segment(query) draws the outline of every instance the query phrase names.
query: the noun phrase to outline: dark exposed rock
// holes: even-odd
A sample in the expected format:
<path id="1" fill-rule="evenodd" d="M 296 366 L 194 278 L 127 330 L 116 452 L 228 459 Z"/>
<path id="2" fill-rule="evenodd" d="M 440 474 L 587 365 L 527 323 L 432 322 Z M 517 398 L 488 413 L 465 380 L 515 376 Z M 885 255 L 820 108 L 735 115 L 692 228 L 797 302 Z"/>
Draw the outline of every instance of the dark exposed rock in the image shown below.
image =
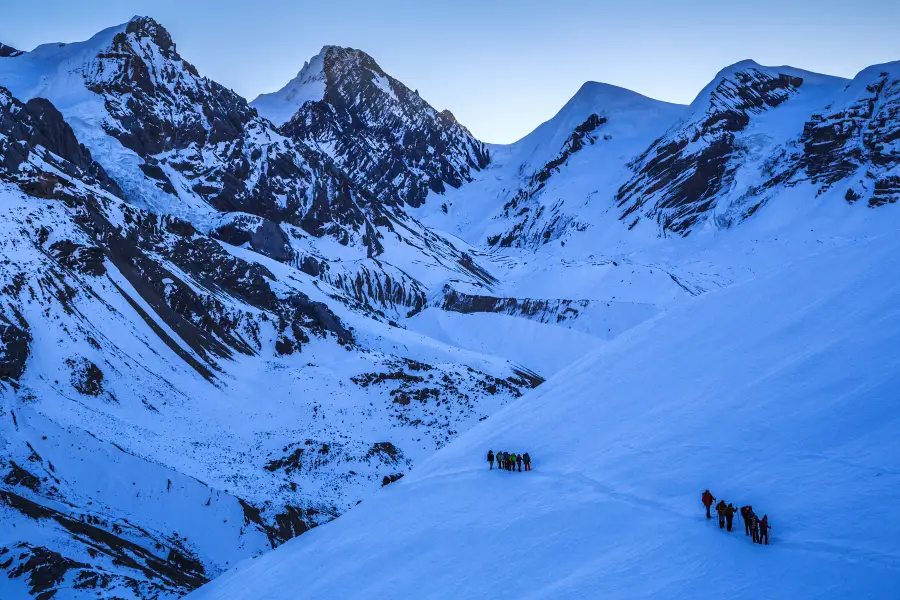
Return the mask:
<path id="1" fill-rule="evenodd" d="M 103 372 L 94 363 L 83 357 L 78 358 L 67 359 L 66 364 L 71 370 L 70 380 L 73 387 L 82 394 L 97 397 L 103 392 Z"/>
<path id="2" fill-rule="evenodd" d="M 30 594 L 39 600 L 48 600 L 56 595 L 57 588 L 63 581 L 69 571 L 75 569 L 87 569 L 89 565 L 66 558 L 56 552 L 41 546 L 36 547 L 26 543 L 20 543 L 13 548 L 11 552 L 20 554 L 18 565 L 9 569 L 8 574 L 9 578 L 19 578 L 27 576 Z"/>
<path id="3" fill-rule="evenodd" d="M 236 93 L 205 77 L 179 55 L 169 33 L 151 18 L 135 17 L 94 60 L 85 65 L 85 81 L 88 89 L 102 97 L 110 117 L 106 124 L 107 133 L 143 158 L 143 174 L 157 187 L 174 197 L 176 190 L 165 170 L 172 168 L 189 184 L 191 191 L 219 211 L 250 213 L 277 224 L 288 222 L 317 237 L 329 235 L 344 243 L 358 243 L 365 234 L 367 214 L 374 199 L 357 187 L 324 154 L 284 138 Z M 270 225 L 256 235 L 256 243 L 274 257 L 288 258 Z"/>
<path id="4" fill-rule="evenodd" d="M 504 206 L 504 216 L 513 223 L 504 233 L 491 236 L 487 240 L 489 245 L 504 247 L 527 247 L 536 248 L 562 237 L 570 230 L 584 230 L 585 226 L 572 217 L 558 212 L 558 205 L 546 210 L 538 200 L 548 180 L 560 171 L 570 158 L 586 146 L 595 144 L 601 138 L 596 131 L 609 121 L 593 112 L 585 121 L 576 127 L 568 137 L 557 155 L 529 177 L 525 185 Z"/>
<path id="5" fill-rule="evenodd" d="M 274 548 L 291 539 L 309 530 L 314 524 L 309 524 L 303 517 L 303 509 L 291 506 L 284 507 L 284 512 L 276 514 L 272 525 L 266 523 L 262 517 L 260 509 L 245 501 L 239 500 L 244 512 L 244 525 L 254 525 L 267 535 L 270 545 Z M 311 513 L 311 509 L 307 509 L 307 516 Z"/>
<path id="6" fill-rule="evenodd" d="M 27 361 L 30 354 L 30 348 L 32 337 L 29 330 L 6 320 L 1 314 L 0 317 L 0 381 L 16 382 L 21 378 L 25 371 Z"/>
<path id="7" fill-rule="evenodd" d="M 280 469 L 284 470 L 286 475 L 296 471 L 300 471 L 302 464 L 302 458 L 305 449 L 302 447 L 298 447 L 291 454 L 282 458 L 269 461 L 264 468 L 273 472 Z"/>
<path id="8" fill-rule="evenodd" d="M 15 57 L 23 54 L 23 52 L 5 44 L 0 43 L 0 58 Z"/>
<path id="9" fill-rule="evenodd" d="M 287 237 L 279 225 L 267 219 L 250 215 L 235 215 L 230 222 L 220 227 L 210 235 L 232 245 L 241 246 L 247 243 L 253 250 L 280 262 L 287 262 L 293 255 Z"/>
<path id="10" fill-rule="evenodd" d="M 150 585 L 156 588 L 174 590 L 185 593 L 198 587 L 207 581 L 202 568 L 182 549 L 175 549 L 181 554 L 180 565 L 156 555 L 151 551 L 129 540 L 119 536 L 91 523 L 78 520 L 7 490 L 0 490 L 0 502 L 8 508 L 35 520 L 55 523 L 75 539 L 87 545 L 92 552 L 108 556 L 117 565 L 134 570 L 156 583 Z M 16 568 L 19 576 L 47 567 L 53 567 L 46 571 L 38 571 L 42 582 L 49 582 L 52 575 L 60 573 L 62 565 L 68 570 L 73 568 L 86 569 L 86 565 L 62 558 L 62 564 L 55 558 L 56 553 L 39 552 L 29 554 L 40 557 L 26 569 Z M 113 579 L 128 579 L 118 575 L 112 576 L 100 574 L 96 577 L 90 576 L 79 576 L 78 581 L 85 587 L 95 586 L 103 587 L 112 583 Z M 159 546 L 170 551 L 173 547 Z"/>
<path id="11" fill-rule="evenodd" d="M 104 264 L 105 256 L 102 249 L 97 247 L 86 247 L 75 243 L 70 240 L 62 240 L 50 245 L 51 253 L 60 263 L 81 273 L 94 276 L 102 276 L 107 272 Z"/>
<path id="12" fill-rule="evenodd" d="M 900 152 L 896 148 L 896 143 L 900 138 L 900 72 L 893 64 L 889 70 L 872 68 L 862 71 L 838 99 L 821 114 L 814 115 L 806 122 L 801 140 L 804 147 L 797 166 L 823 191 L 858 174 L 861 181 L 854 182 L 854 187 L 846 192 L 845 198 L 851 202 L 868 197 L 869 207 L 900 201 L 900 193 L 895 176 L 890 174 L 900 163 Z"/>
<path id="13" fill-rule="evenodd" d="M 566 300 L 550 299 L 510 298 L 467 294 L 445 286 L 441 309 L 468 314 L 473 313 L 501 313 L 529 317 L 535 317 L 545 313 L 552 313 L 567 314 L 569 318 L 577 317 L 579 310 L 590 306 L 591 300 Z M 558 320 L 564 322 L 566 316 Z"/>
<path id="14" fill-rule="evenodd" d="M 382 459 L 387 459 L 389 462 L 396 463 L 401 454 L 399 450 L 390 442 L 378 442 L 373 445 L 366 456 L 367 459 L 377 456 L 382 457 Z"/>
<path id="15" fill-rule="evenodd" d="M 394 474 L 390 474 L 383 477 L 382 483 L 382 487 L 383 487 L 395 482 L 404 477 L 405 473 L 396 473 Z"/>
<path id="16" fill-rule="evenodd" d="M 274 519 L 275 523 L 272 529 L 272 534 L 271 538 L 276 542 L 273 547 L 301 535 L 312 527 L 304 520 L 302 509 L 291 506 L 286 506 L 283 512 L 275 515 Z"/>
<path id="17" fill-rule="evenodd" d="M 29 489 L 35 493 L 39 490 L 41 482 L 39 478 L 30 472 L 16 464 L 16 463 L 10 460 L 10 472 L 4 477 L 3 482 L 8 485 L 13 486 L 22 486 Z"/>
<path id="18" fill-rule="evenodd" d="M 172 217 L 162 217 L 123 205 L 125 228 L 112 226 L 97 200 L 89 199 L 82 205 L 90 226 L 85 228 L 87 234 L 100 236 L 106 255 L 160 318 L 215 369 L 215 358 L 230 358 L 233 351 L 252 355 L 259 349 L 251 347 L 239 332 L 242 327 L 258 328 L 249 313 L 233 312 L 213 294 L 204 295 L 153 259 L 152 255 L 163 255 L 212 292 L 220 290 L 274 316 L 278 321 L 280 331 L 287 332 L 295 345 L 309 340 L 304 330 L 320 335 L 333 333 L 341 343 L 352 343 L 352 335 L 326 305 L 311 300 L 299 291 L 280 299 L 268 283 L 275 278 L 265 267 L 233 256 L 211 239 L 197 234 L 189 224 Z M 211 377 L 210 370 L 182 352 L 181 356 L 205 376 Z"/>
<path id="19" fill-rule="evenodd" d="M 544 183 L 552 174 L 574 154 L 584 148 L 585 143 L 594 144 L 597 138 L 590 134 L 609 120 L 605 117 L 601 117 L 596 114 L 591 114 L 581 125 L 577 126 L 573 132 L 567 139 L 558 155 L 531 177 L 531 185 Z"/>

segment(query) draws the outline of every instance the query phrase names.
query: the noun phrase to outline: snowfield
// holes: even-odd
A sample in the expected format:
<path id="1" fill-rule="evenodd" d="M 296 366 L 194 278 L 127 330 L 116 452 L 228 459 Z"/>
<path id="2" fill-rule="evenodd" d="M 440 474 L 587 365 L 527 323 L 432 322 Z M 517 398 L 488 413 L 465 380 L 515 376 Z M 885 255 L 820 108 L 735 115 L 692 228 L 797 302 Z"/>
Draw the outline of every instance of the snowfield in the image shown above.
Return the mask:
<path id="1" fill-rule="evenodd" d="M 895 394 L 900 384 L 900 241 L 896 231 L 813 255 L 765 276 L 691 300 L 617 338 L 462 436 L 413 470 L 410 475 L 342 517 L 262 557 L 247 561 L 188 597 L 192 600 L 319 598 L 896 598 L 900 592 L 900 525 L 893 514 L 900 491 L 900 457 L 896 444 L 900 415 Z M 751 545 L 738 518 L 734 533 L 725 533 L 703 517 L 700 494 L 705 487 L 738 506 L 748 503 L 771 518 L 771 546 Z M 531 452 L 535 470 L 523 474 L 489 471 L 484 456 L 488 449 Z"/>

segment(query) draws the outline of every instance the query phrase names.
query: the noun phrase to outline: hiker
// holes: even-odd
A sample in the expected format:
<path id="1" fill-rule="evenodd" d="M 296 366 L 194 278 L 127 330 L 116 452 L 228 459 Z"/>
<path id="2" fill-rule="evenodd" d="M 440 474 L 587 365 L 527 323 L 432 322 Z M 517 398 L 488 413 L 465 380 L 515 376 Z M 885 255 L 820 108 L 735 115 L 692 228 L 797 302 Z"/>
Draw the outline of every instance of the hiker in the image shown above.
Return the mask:
<path id="1" fill-rule="evenodd" d="M 715 498 L 707 488 L 703 493 L 701 498 L 702 502 L 706 509 L 706 518 L 711 519 L 710 509 L 712 505 L 715 500 Z"/>
<path id="2" fill-rule="evenodd" d="M 509 469 L 509 453 L 505 451 L 504 450 L 503 457 L 503 469 L 508 471 Z"/>
<path id="3" fill-rule="evenodd" d="M 722 499 L 716 506 L 716 510 L 718 517 L 718 522 L 720 529 L 724 529 L 725 525 L 725 509 L 728 507 Z"/>
<path id="4" fill-rule="evenodd" d="M 518 454 L 516 456 L 516 462 L 518 467 L 518 471 L 521 472 L 522 470 L 522 465 L 523 459 L 522 455 Z"/>
<path id="5" fill-rule="evenodd" d="M 509 458 L 508 467 L 508 471 L 513 472 L 515 469 L 515 463 L 516 453 L 511 453 Z"/>
<path id="6" fill-rule="evenodd" d="M 493 470 L 494 458 L 495 458 L 493 453 L 490 449 L 487 455 L 487 459 L 490 465 L 490 469 L 488 470 Z"/>
<path id="7" fill-rule="evenodd" d="M 531 459 L 529 453 L 525 452 L 523 456 L 523 461 L 525 465 L 525 471 L 530 471 L 531 469 Z"/>
<path id="8" fill-rule="evenodd" d="M 740 508 L 740 514 L 743 521 L 745 525 L 745 535 L 750 536 L 750 516 L 752 513 L 752 506 L 747 505 Z"/>
<path id="9" fill-rule="evenodd" d="M 724 512 L 725 517 L 727 525 L 726 527 L 728 532 L 732 531 L 733 520 L 734 516 L 737 511 L 736 507 L 733 506 L 733 504 L 729 503 L 723 512 Z"/>
<path id="10" fill-rule="evenodd" d="M 759 522 L 758 535 L 759 539 L 758 543 L 762 544 L 764 542 L 761 540 L 765 539 L 765 545 L 768 545 L 769 538 L 768 534 L 768 530 L 772 528 L 768 524 L 768 518 L 766 514 Z"/>
<path id="11" fill-rule="evenodd" d="M 751 510 L 749 514 L 749 527 L 751 538 L 753 543 L 759 543 L 759 519 L 757 515 Z"/>

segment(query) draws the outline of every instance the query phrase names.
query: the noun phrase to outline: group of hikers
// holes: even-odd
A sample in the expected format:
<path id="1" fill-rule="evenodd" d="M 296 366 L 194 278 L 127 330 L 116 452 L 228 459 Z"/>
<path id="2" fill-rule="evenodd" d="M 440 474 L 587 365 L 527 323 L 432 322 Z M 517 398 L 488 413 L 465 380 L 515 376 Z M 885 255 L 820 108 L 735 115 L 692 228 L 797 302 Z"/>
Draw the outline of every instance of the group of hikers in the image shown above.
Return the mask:
<path id="1" fill-rule="evenodd" d="M 527 452 L 523 454 L 505 452 L 499 452 L 495 455 L 491 449 L 487 455 L 487 459 L 490 465 L 490 469 L 493 469 L 495 458 L 497 462 L 498 470 L 515 471 L 518 466 L 518 472 L 522 472 L 523 463 L 526 471 L 531 471 L 531 457 Z"/>
<path id="2" fill-rule="evenodd" d="M 730 503 L 726 504 L 724 500 L 720 500 L 715 507 L 718 518 L 719 529 L 726 529 L 730 532 L 732 528 L 734 515 L 739 512 L 745 524 L 745 535 L 752 536 L 752 542 L 768 545 L 769 537 L 768 532 L 771 528 L 766 514 L 760 519 L 755 513 L 751 505 L 743 506 L 739 510 Z M 706 518 L 711 519 L 711 508 L 716 499 L 707 488 L 703 493 L 701 499 L 706 509 Z"/>

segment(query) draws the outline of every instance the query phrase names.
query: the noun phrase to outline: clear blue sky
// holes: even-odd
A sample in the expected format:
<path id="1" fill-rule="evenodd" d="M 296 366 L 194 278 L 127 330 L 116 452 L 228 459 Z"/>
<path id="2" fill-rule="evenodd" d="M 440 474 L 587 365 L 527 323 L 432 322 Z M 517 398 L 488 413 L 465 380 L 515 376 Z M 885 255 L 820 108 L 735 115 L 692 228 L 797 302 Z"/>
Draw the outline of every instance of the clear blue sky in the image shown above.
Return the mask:
<path id="1" fill-rule="evenodd" d="M 283 86 L 325 43 L 352 46 L 369 52 L 386 71 L 408 84 L 439 109 L 448 108 L 480 138 L 491 143 L 514 141 L 554 114 L 585 80 L 596 80 L 629 88 L 656 98 L 687 104 L 720 68 L 748 57 L 768 65 L 785 65 L 849 77 L 869 64 L 900 60 L 900 0 L 756 0 L 747 3 L 728 0 L 630 0 L 615 2 L 576 0 L 330 0 L 80 0 L 5 1 L 0 13 L 0 41 L 27 51 L 44 42 L 81 40 L 108 26 L 124 22 L 137 13 L 154 17 L 172 33 L 181 54 L 205 74 L 250 99 Z"/>

